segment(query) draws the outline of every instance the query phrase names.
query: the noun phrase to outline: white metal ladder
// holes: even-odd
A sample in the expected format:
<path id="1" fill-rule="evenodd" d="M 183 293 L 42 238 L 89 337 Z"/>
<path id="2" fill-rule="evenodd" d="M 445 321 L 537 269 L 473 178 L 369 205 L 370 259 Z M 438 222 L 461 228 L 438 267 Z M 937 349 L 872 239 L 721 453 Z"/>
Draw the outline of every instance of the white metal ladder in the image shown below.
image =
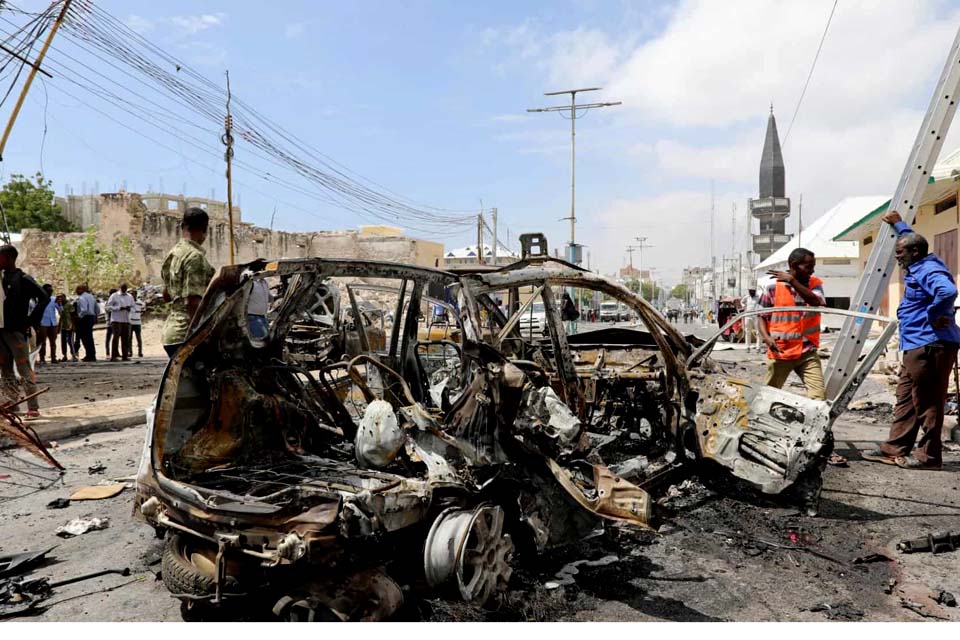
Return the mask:
<path id="1" fill-rule="evenodd" d="M 960 91 L 960 30 L 958 30 L 939 80 L 889 209 L 898 211 L 905 222 L 912 223 L 925 188 L 956 110 L 956 99 Z M 875 313 L 884 295 L 893 267 L 896 233 L 890 225 L 882 224 L 850 307 L 851 311 Z M 846 318 L 835 349 L 824 372 L 827 397 L 833 399 L 855 368 L 872 324 L 872 320 L 861 318 Z"/>

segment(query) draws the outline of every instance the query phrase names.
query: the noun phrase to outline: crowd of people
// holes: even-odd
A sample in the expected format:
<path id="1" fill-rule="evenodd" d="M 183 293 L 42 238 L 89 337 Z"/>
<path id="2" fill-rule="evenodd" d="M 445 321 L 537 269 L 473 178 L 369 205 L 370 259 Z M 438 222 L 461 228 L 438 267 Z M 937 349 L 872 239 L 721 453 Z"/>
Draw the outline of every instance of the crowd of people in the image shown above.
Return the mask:
<path id="1" fill-rule="evenodd" d="M 145 303 L 125 281 L 109 291 L 105 302 L 99 301 L 86 284 L 77 285 L 72 298 L 63 293 L 55 294 L 52 284 L 43 285 L 17 267 L 18 251 L 13 245 L 2 245 L 0 249 L 0 271 L 3 277 L 0 292 L 0 386 L 7 398 L 25 398 L 27 418 L 40 417 L 34 365 L 98 361 L 93 329 L 102 315 L 106 324 L 104 351 L 110 361 L 130 361 L 133 356 L 133 339 L 137 344 L 137 356 L 143 358 L 142 322 Z M 205 241 L 209 222 L 207 213 L 200 208 L 190 208 L 185 213 L 181 224 L 183 237 L 165 259 L 162 270 L 164 299 L 172 306 L 164 324 L 162 341 L 165 350 L 172 356 L 184 339 L 214 270 L 205 257 L 202 245 Z M 257 329 L 262 330 L 263 320 L 257 315 Z M 36 362 L 30 362 L 35 353 Z"/>

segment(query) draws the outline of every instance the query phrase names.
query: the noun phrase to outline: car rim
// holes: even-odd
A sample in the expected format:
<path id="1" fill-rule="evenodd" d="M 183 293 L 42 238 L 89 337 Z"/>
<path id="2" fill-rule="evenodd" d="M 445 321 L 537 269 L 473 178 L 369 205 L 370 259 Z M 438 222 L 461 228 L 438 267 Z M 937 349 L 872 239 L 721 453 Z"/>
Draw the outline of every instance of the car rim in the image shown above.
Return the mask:
<path id="1" fill-rule="evenodd" d="M 424 556 L 426 578 L 431 586 L 454 585 L 461 598 L 466 602 L 484 603 L 496 592 L 505 589 L 512 572 L 510 565 L 514 548 L 510 536 L 503 533 L 504 514 L 499 506 L 483 505 L 473 510 L 452 509 L 441 513 L 431 528 L 426 541 Z"/>

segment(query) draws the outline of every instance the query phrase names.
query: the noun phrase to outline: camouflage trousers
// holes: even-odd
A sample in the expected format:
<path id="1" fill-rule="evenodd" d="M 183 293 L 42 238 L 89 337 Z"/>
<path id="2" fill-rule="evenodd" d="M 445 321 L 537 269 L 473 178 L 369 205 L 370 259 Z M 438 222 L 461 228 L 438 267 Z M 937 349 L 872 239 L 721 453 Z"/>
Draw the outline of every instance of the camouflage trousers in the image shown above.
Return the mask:
<path id="1" fill-rule="evenodd" d="M 34 372 L 30 365 L 29 358 L 29 342 L 23 333 L 16 331 L 0 330 L 0 374 L 1 378 L 0 382 L 5 402 L 33 394 L 37 391 Z M 37 398 L 32 398 L 27 403 L 29 410 L 39 410 L 39 403 Z M 18 381 L 14 369 L 19 376 Z"/>

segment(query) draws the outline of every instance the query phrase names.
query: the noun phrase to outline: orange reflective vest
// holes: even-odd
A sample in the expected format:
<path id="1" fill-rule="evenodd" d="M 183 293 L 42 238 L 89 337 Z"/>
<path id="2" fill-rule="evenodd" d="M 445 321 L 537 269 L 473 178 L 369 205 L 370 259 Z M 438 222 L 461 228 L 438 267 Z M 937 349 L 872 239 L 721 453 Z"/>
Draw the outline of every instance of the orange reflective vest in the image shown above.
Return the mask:
<path id="1" fill-rule="evenodd" d="M 817 348 L 820 343 L 820 313 L 782 312 L 775 311 L 778 307 L 811 306 L 804 303 L 798 303 L 793 292 L 785 283 L 777 282 L 775 286 L 773 313 L 764 316 L 770 336 L 775 340 L 780 352 L 776 353 L 768 349 L 768 357 L 777 360 L 794 360 L 800 358 L 803 352 L 803 338 L 807 339 Z M 808 287 L 812 289 L 822 286 L 822 281 L 812 275 Z"/>

